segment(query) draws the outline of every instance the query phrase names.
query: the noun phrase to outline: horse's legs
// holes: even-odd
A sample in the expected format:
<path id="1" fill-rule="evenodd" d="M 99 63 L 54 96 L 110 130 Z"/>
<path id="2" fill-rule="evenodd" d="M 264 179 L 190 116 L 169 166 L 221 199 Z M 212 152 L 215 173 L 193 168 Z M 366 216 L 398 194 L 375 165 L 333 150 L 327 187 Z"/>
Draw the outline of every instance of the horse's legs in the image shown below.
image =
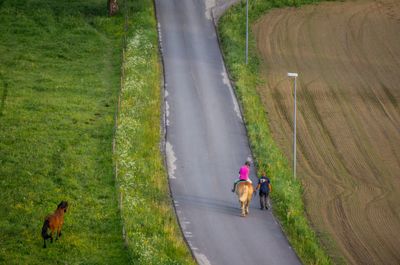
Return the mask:
<path id="1" fill-rule="evenodd" d="M 241 201 L 240 200 L 241 206 L 241 216 L 244 217 L 246 215 L 245 210 L 245 203 Z"/>
<path id="2" fill-rule="evenodd" d="M 50 233 L 50 242 L 53 243 L 53 232 L 55 231 L 51 230 Z"/>
<path id="3" fill-rule="evenodd" d="M 60 226 L 57 231 L 57 239 L 61 237 L 61 226 Z"/>
<path id="4" fill-rule="evenodd" d="M 246 201 L 245 206 L 245 214 L 248 215 L 249 213 L 249 201 Z"/>
<path id="5" fill-rule="evenodd" d="M 46 248 L 46 239 L 44 239 L 44 243 L 43 248 Z"/>

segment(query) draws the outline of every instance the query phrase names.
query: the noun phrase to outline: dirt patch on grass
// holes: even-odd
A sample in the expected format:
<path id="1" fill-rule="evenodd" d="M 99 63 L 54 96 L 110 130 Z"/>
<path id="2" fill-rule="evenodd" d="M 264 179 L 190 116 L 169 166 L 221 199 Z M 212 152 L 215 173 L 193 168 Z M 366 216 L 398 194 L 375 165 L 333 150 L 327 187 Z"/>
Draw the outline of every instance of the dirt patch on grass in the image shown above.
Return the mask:
<path id="1" fill-rule="evenodd" d="M 291 161 L 292 155 L 293 81 L 287 77 L 287 72 L 299 72 L 297 92 L 298 175 L 305 187 L 305 201 L 309 218 L 337 263 L 342 263 L 341 256 L 350 264 L 400 264 L 400 111 L 399 107 L 400 91 L 400 2 L 396 0 L 364 0 L 357 1 L 326 3 L 304 7 L 272 10 L 254 25 L 253 30 L 256 36 L 258 49 L 263 59 L 263 74 L 267 83 L 258 89 L 267 112 L 274 137 Z"/>

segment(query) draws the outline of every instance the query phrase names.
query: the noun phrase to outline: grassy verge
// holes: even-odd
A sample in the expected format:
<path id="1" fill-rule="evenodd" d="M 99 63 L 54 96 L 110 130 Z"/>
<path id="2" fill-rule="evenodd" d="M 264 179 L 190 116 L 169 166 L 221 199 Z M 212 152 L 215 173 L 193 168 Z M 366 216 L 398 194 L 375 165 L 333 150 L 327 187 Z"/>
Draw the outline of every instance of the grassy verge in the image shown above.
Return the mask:
<path id="1" fill-rule="evenodd" d="M 229 10 L 219 21 L 219 33 L 227 66 L 234 80 L 237 95 L 243 107 L 245 120 L 252 150 L 258 170 L 267 170 L 271 177 L 274 189 L 272 196 L 274 203 L 274 212 L 278 217 L 292 245 L 301 259 L 306 264 L 332 264 L 331 260 L 321 247 L 317 237 L 311 228 L 307 220 L 302 199 L 302 187 L 300 181 L 293 179 L 292 170 L 287 160 L 274 142 L 268 125 L 268 121 L 263 106 L 256 90 L 257 85 L 261 82 L 259 71 L 259 60 L 256 55 L 255 41 L 250 32 L 249 51 L 249 64 L 245 65 L 244 51 L 245 47 L 245 3 L 242 2 Z M 249 16 L 250 23 L 256 20 L 268 10 L 275 7 L 296 6 L 320 1 L 317 0 L 254 0 L 249 2 Z"/>
<path id="2" fill-rule="evenodd" d="M 139 0 L 141 1 L 129 1 L 127 8 L 128 12 L 128 22 L 127 43 L 123 66 L 124 73 L 118 122 L 115 159 L 118 171 L 117 177 L 119 190 L 121 195 L 120 200 L 124 225 L 126 233 L 126 244 L 135 264 L 195 264 L 181 236 L 171 204 L 167 179 L 162 156 L 160 152 L 160 141 L 161 137 L 160 124 L 162 98 L 160 89 L 161 85 L 160 79 L 161 73 L 158 50 L 157 30 L 152 1 Z"/>
<path id="3" fill-rule="evenodd" d="M 33 1 L 17 0 L 2 0 L 0 4 L 0 200 L 0 264 L 125 264 L 130 260 L 122 240 L 122 230 L 114 181 L 112 155 L 113 119 L 119 86 L 121 42 L 123 27 L 123 16 L 107 18 L 106 0 L 68 1 L 37 0 Z M 71 209 L 66 213 L 62 239 L 44 249 L 40 234 L 44 216 L 54 211 L 60 200 L 68 200 Z"/>

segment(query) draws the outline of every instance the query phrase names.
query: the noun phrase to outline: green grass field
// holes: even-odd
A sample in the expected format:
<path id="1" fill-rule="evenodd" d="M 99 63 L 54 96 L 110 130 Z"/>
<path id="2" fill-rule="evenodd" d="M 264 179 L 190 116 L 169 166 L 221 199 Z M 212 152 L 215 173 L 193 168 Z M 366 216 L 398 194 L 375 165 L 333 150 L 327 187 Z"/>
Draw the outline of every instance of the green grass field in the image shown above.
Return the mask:
<path id="1" fill-rule="evenodd" d="M 105 0 L 71 1 L 36 0 L 2 0 L 0 4 L 0 229 L 0 264 L 192 264 L 193 260 L 181 237 L 170 201 L 167 180 L 160 151 L 160 74 L 157 45 L 157 34 L 152 1 L 143 0 L 120 2 L 121 13 L 109 19 Z M 65 218 L 62 238 L 44 249 L 40 233 L 45 216 L 54 211 L 60 200 L 67 200 L 70 206 Z M 122 62 L 126 73 L 122 92 L 117 134 L 117 152 L 113 154 L 114 117 L 118 101 Z M 124 46 L 124 35 L 128 42 L 123 64 L 121 55 Z M 114 171 L 115 164 L 119 167 L 117 182 Z M 127 18 L 128 31 L 124 31 L 125 14 Z M 126 125 L 136 125 L 133 131 Z M 121 211 L 117 204 L 121 197 Z M 131 183 L 132 175 L 137 178 Z M 123 226 L 126 233 L 123 239 Z"/>
<path id="2" fill-rule="evenodd" d="M 121 219 L 118 210 L 112 163 L 113 118 L 119 87 L 122 17 L 107 18 L 105 1 L 98 0 L 86 1 L 28 1 L 11 0 L 1 1 L 0 12 L 0 182 L 0 264 L 126 264 L 129 258 L 122 239 Z M 40 232 L 45 215 L 53 212 L 61 200 L 68 200 L 70 208 L 65 217 L 62 239 L 43 250 Z"/>

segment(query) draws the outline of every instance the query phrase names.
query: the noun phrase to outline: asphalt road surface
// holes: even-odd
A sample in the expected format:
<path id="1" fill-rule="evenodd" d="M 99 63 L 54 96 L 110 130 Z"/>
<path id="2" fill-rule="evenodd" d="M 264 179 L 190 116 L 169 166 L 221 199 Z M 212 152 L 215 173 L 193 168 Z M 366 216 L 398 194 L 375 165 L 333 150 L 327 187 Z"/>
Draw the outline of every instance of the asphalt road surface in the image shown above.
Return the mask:
<path id="1" fill-rule="evenodd" d="M 237 177 L 240 166 L 251 156 L 245 128 L 235 96 L 229 82 L 221 55 L 214 26 L 209 12 L 214 1 L 190 0 L 156 0 L 156 5 L 161 47 L 163 55 L 165 76 L 165 101 L 166 153 L 171 190 L 182 231 L 198 263 L 204 265 L 280 264 L 300 264 L 299 260 L 287 241 L 271 212 L 259 210 L 258 196 L 253 200 L 249 216 L 241 218 L 238 200 L 235 194 L 231 192 L 232 184 Z M 256 178 L 252 167 L 251 179 L 255 182 Z"/>

